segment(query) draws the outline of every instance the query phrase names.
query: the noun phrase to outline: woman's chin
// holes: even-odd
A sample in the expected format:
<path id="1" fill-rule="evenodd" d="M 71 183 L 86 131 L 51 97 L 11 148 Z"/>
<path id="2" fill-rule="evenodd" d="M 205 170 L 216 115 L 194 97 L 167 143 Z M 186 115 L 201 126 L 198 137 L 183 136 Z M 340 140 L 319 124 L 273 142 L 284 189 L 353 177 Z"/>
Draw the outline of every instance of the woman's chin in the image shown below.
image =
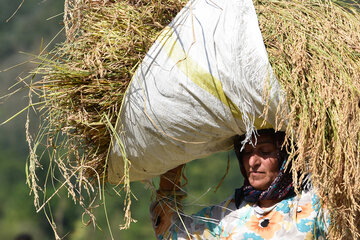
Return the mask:
<path id="1" fill-rule="evenodd" d="M 265 190 L 271 185 L 266 182 L 261 181 L 257 180 L 253 181 L 250 180 L 250 185 L 253 187 L 257 190 Z"/>

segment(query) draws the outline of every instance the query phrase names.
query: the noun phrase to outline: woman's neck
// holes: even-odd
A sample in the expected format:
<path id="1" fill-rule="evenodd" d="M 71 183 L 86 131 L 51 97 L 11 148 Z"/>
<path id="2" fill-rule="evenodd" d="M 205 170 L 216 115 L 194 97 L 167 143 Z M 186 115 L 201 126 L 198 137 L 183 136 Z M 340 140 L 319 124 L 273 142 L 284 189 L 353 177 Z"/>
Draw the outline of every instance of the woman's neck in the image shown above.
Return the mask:
<path id="1" fill-rule="evenodd" d="M 277 203 L 281 201 L 282 200 L 276 199 L 278 200 L 260 200 L 258 203 L 258 205 L 262 208 L 268 208 L 273 206 Z"/>

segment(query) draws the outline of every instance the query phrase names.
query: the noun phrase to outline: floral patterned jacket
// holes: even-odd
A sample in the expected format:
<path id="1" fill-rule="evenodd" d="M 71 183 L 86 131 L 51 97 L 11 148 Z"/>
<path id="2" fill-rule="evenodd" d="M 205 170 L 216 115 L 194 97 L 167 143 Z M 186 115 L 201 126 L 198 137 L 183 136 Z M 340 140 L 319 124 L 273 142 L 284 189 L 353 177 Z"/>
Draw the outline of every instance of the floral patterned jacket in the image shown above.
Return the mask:
<path id="1" fill-rule="evenodd" d="M 196 214 L 188 217 L 177 210 L 176 201 L 170 198 L 163 197 L 154 202 L 151 207 L 151 214 L 157 239 L 228 239 L 226 240 L 234 239 L 238 240 L 245 239 L 259 240 L 266 239 L 325 239 L 327 230 L 329 223 L 319 204 L 319 199 L 312 189 L 299 195 L 283 200 L 271 207 L 264 209 L 253 203 L 242 202 L 238 209 L 235 205 L 234 195 L 229 198 L 221 204 L 205 208 Z"/>

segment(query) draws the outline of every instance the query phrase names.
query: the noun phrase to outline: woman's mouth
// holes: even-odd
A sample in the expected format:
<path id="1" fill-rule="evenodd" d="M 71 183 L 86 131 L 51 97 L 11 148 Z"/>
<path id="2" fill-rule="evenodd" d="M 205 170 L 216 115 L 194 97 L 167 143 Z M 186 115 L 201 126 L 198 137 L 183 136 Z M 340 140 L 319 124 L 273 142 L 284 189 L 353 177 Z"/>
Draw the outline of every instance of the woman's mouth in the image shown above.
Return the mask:
<path id="1" fill-rule="evenodd" d="M 249 175 L 254 176 L 260 176 L 264 174 L 264 172 L 252 171 L 254 172 L 250 172 Z"/>

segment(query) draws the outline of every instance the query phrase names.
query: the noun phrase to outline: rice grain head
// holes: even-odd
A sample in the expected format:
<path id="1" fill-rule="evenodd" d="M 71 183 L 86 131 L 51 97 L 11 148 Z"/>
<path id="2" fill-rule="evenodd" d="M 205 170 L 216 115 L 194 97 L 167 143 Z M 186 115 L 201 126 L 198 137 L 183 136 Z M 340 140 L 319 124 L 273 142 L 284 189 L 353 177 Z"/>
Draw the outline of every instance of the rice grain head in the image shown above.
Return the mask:
<path id="1" fill-rule="evenodd" d="M 326 0 L 322 1 L 312 0 L 279 1 L 273 0 L 267 1 L 257 0 L 255 4 L 264 40 L 272 66 L 277 77 L 286 92 L 288 106 L 277 118 L 288 120 L 287 134 L 297 146 L 292 145 L 292 170 L 295 176 L 304 177 L 311 173 L 312 182 L 321 198 L 321 203 L 329 210 L 331 217 L 331 225 L 328 239 L 359 239 L 360 195 L 360 160 L 359 156 L 360 110 L 359 106 L 360 98 L 360 19 L 357 6 L 339 4 Z"/>

